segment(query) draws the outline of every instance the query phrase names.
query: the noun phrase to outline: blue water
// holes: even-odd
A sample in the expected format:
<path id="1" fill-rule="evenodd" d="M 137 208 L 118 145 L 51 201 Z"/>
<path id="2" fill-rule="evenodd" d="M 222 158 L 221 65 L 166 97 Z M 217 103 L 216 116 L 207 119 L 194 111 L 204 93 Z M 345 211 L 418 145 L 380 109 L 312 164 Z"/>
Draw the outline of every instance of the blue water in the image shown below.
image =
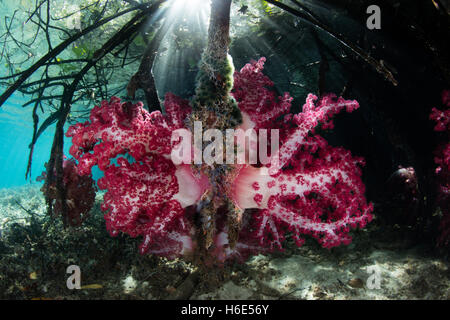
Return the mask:
<path id="1" fill-rule="evenodd" d="M 48 128 L 40 137 L 35 146 L 33 158 L 31 179 L 25 180 L 25 176 L 27 165 L 29 151 L 28 147 L 32 139 L 33 129 L 32 113 L 30 107 L 23 108 L 22 104 L 26 102 L 20 95 L 12 95 L 0 109 L 0 188 L 19 186 L 31 183 L 36 183 L 36 177 L 40 175 L 45 169 L 44 164 L 48 161 L 49 157 L 55 129 L 55 124 Z M 68 150 L 70 146 L 70 140 L 65 137 L 64 148 L 65 154 L 68 155 Z M 46 117 L 39 114 L 42 123 Z"/>

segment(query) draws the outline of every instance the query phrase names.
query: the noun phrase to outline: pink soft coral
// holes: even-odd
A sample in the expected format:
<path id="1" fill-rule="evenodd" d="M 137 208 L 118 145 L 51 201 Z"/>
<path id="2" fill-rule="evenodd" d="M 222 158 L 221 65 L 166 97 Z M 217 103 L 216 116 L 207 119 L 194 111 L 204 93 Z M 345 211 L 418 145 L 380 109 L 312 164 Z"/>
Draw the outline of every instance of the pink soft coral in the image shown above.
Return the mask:
<path id="1" fill-rule="evenodd" d="M 102 208 L 106 213 L 105 218 L 109 232 L 115 237 L 120 230 L 134 237 L 143 236 L 144 240 L 140 248 L 142 252 L 148 252 L 173 257 L 192 251 L 191 226 L 184 213 L 184 208 L 196 203 L 208 183 L 200 176 L 195 176 L 189 166 L 184 165 L 176 167 L 169 158 L 172 149 L 171 133 L 182 126 L 185 117 L 190 109 L 186 102 L 168 93 L 165 104 L 167 114 L 163 115 L 158 111 L 148 113 L 141 104 L 121 103 L 119 98 L 113 97 L 110 102 L 103 101 L 101 107 L 95 107 L 91 113 L 90 121 L 70 127 L 67 133 L 73 142 L 70 152 L 79 162 L 78 166 L 81 173 L 88 174 L 96 163 L 105 175 L 98 182 L 99 189 L 107 190 Z M 123 157 L 117 158 L 117 165 L 111 161 L 119 155 L 129 153 L 136 160 L 131 163 Z"/>
<path id="2" fill-rule="evenodd" d="M 438 192 L 437 203 L 441 210 L 443 215 L 440 226 L 440 230 L 441 234 L 438 238 L 438 244 L 441 246 L 448 246 L 450 243 L 450 210 L 449 206 L 450 200 L 450 143 L 448 143 L 450 135 L 450 90 L 445 90 L 442 94 L 442 102 L 444 106 L 444 110 L 440 110 L 436 108 L 433 108 L 429 118 L 437 123 L 434 130 L 439 132 L 443 132 L 446 138 L 446 143 L 439 146 L 435 153 L 435 163 L 438 165 L 436 169 L 436 174 L 439 186 L 438 187 Z"/>
<path id="3" fill-rule="evenodd" d="M 299 246 L 304 243 L 303 235 L 312 235 L 326 248 L 350 243 L 349 229 L 363 227 L 371 220 L 372 205 L 365 202 L 360 166 L 364 163 L 362 159 L 354 157 L 344 149 L 330 146 L 314 129 L 320 122 L 323 129 L 332 128 L 331 117 L 345 108 L 349 113 L 359 107 L 358 102 L 327 95 L 319 99 L 313 95 L 309 95 L 301 113 L 294 115 L 289 113 L 292 99 L 287 92 L 279 98 L 268 88 L 274 84 L 262 73 L 265 58 L 248 64 L 234 75 L 235 80 L 232 95 L 237 101 L 243 117 L 242 129 L 280 129 L 280 150 L 270 154 L 268 166 L 244 164 L 231 165 L 221 179 L 212 180 L 189 164 L 176 165 L 169 157 L 179 141 L 170 136 L 179 129 L 189 130 L 184 124 L 191 111 L 188 102 L 169 94 L 165 98 L 166 115 L 159 112 L 148 113 L 140 104 L 121 103 L 117 97 L 93 109 L 89 122 L 72 126 L 66 134 L 74 139 L 70 153 L 79 161 L 80 172 L 88 175 L 93 165 L 98 165 L 105 175 L 98 182 L 100 188 L 107 190 L 102 207 L 106 212 L 107 228 L 113 236 L 122 231 L 133 236 L 144 236 L 141 251 L 172 257 L 183 255 L 196 250 L 199 233 L 196 215 L 204 200 L 202 196 L 207 194 L 221 180 L 221 187 L 232 206 L 220 207 L 215 214 L 215 233 L 212 246 L 205 249 L 219 262 L 232 258 L 244 259 L 249 255 L 281 248 L 287 233 L 291 233 Z M 229 215 L 238 215 L 239 231 L 237 241 L 230 236 Z M 134 157 L 133 162 L 119 156 L 115 165 L 112 160 L 125 152 Z"/>
<path id="4" fill-rule="evenodd" d="M 271 156 L 270 166 L 255 167 L 249 165 L 239 166 L 231 179 L 231 197 L 239 208 L 249 210 L 235 249 L 225 248 L 222 254 L 226 256 L 251 254 L 259 250 L 270 251 L 276 248 L 281 250 L 286 232 L 290 232 L 300 247 L 304 242 L 302 235 L 309 235 L 317 239 L 322 246 L 328 248 L 352 242 L 348 234 L 350 229 L 358 227 L 363 228 L 371 219 L 372 205 L 366 203 L 364 196 L 365 188 L 360 178 L 361 172 L 359 166 L 364 164 L 363 159 L 354 157 L 346 150 L 329 146 L 325 140 L 313 131 L 320 122 L 323 129 L 333 127 L 331 117 L 343 109 L 351 112 L 359 107 L 358 102 L 337 98 L 331 94 L 319 99 L 311 93 L 308 97 L 302 112 L 292 117 L 289 113 L 291 99 L 287 93 L 276 102 L 273 93 L 269 94 L 266 86 L 272 84 L 261 74 L 263 59 L 247 65 L 236 76 L 234 95 L 242 111 L 244 118 L 248 117 L 250 126 L 258 127 L 270 121 L 272 129 L 278 124 L 279 129 L 283 130 L 281 148 Z M 227 244 L 226 231 L 219 236 L 220 244 Z M 258 108 L 266 108 L 271 111 L 265 119 Z M 249 89 L 253 98 L 247 98 L 241 94 Z M 254 97 L 261 97 L 259 104 Z M 283 115 L 281 121 L 274 120 Z M 244 87 L 236 89 L 237 84 Z M 247 78 L 256 80 L 251 82 Z"/>
<path id="5" fill-rule="evenodd" d="M 51 205 L 52 213 L 56 216 L 61 215 L 65 225 L 75 226 L 79 226 L 87 219 L 88 215 L 94 204 L 95 200 L 95 183 L 90 174 L 79 174 L 76 162 L 72 159 L 62 161 L 62 182 L 64 190 L 65 206 L 58 192 L 56 177 L 56 170 L 54 170 L 54 175 L 52 181 L 46 181 L 41 189 L 50 205 Z M 43 172 L 41 176 L 37 178 L 37 181 L 47 180 L 47 172 Z"/>

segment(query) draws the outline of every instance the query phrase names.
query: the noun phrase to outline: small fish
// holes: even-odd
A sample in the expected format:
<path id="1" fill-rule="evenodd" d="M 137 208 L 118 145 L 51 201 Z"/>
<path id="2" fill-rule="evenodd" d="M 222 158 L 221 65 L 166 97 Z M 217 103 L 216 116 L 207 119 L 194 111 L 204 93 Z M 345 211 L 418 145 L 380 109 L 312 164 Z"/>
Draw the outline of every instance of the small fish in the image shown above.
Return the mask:
<path id="1" fill-rule="evenodd" d="M 81 289 L 101 289 L 104 287 L 100 284 L 91 284 L 89 285 L 85 285 L 81 286 L 80 290 Z"/>
<path id="2" fill-rule="evenodd" d="M 37 273 L 36 272 L 32 272 L 29 274 L 29 278 L 32 280 L 36 280 L 37 278 Z"/>

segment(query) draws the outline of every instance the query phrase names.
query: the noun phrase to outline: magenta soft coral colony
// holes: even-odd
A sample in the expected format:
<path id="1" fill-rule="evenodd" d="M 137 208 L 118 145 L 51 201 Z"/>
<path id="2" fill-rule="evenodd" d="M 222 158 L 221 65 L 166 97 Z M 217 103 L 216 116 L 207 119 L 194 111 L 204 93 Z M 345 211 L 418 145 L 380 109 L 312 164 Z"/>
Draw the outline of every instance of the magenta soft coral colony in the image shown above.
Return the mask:
<path id="1" fill-rule="evenodd" d="M 244 260 L 250 255 L 281 249 L 287 234 L 291 234 L 299 247 L 304 243 L 304 234 L 316 238 L 323 247 L 329 248 L 351 242 L 350 229 L 362 228 L 371 220 L 372 204 L 367 204 L 364 194 L 365 188 L 360 176 L 364 159 L 353 157 L 348 150 L 331 146 L 314 130 L 320 123 L 322 128 L 332 128 L 332 116 L 343 110 L 351 112 L 359 107 L 358 103 L 329 95 L 318 98 L 310 93 L 301 112 L 294 115 L 290 113 L 292 99 L 287 93 L 278 98 L 268 87 L 274 84 L 262 73 L 265 58 L 250 63 L 234 74 L 234 84 L 231 94 L 236 101 L 242 116 L 241 129 L 280 129 L 280 148 L 271 156 L 267 165 L 236 164 L 229 167 L 221 180 L 220 188 L 232 206 L 221 206 L 214 214 L 214 229 L 210 242 L 200 240 L 204 232 L 199 231 L 197 212 L 208 193 L 218 182 L 210 176 L 212 171 L 193 164 L 176 165 L 171 159 L 171 153 L 178 143 L 172 141 L 172 132 L 182 128 L 191 130 L 188 123 L 192 108 L 189 102 L 167 93 L 164 103 L 165 114 L 158 111 L 150 113 L 144 109 L 142 104 L 121 103 L 120 98 L 114 97 L 93 109 L 88 122 L 71 126 L 66 135 L 72 139 L 71 155 L 78 160 L 79 174 L 88 175 L 95 164 L 105 173 L 98 183 L 100 189 L 106 190 L 102 207 L 109 233 L 114 236 L 120 232 L 142 237 L 141 252 L 173 258 L 180 256 L 191 256 L 203 248 L 214 261 L 221 262 L 234 259 Z M 230 218 L 238 223 L 237 233 L 230 226 Z M 126 160 L 125 154 L 130 156 L 135 160 Z"/>
<path id="2" fill-rule="evenodd" d="M 442 92 L 442 98 L 443 110 L 433 108 L 429 118 L 437 123 L 434 128 L 435 131 L 440 132 L 445 136 L 446 142 L 439 146 L 435 153 L 435 157 L 434 159 L 437 166 L 435 171 L 438 183 L 438 188 L 437 205 L 439 206 L 442 213 L 442 219 L 440 225 L 440 231 L 441 233 L 438 239 L 438 245 L 443 246 L 450 246 L 450 162 L 450 143 L 448 142 L 450 137 L 450 90 L 446 90 Z"/>

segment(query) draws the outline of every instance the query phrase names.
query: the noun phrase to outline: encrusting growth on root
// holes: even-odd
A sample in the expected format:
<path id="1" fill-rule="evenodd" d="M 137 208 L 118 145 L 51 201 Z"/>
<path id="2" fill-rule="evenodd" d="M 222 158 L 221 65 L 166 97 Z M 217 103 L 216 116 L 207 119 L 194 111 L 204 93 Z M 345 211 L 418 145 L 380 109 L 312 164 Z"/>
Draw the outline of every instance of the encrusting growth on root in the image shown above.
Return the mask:
<path id="1" fill-rule="evenodd" d="M 203 129 L 219 129 L 225 137 L 225 129 L 234 128 L 241 123 L 241 115 L 235 99 L 230 95 L 233 85 L 233 78 L 234 68 L 232 59 L 228 52 L 229 43 L 230 13 L 231 0 L 214 0 L 211 6 L 211 15 L 208 33 L 208 43 L 199 65 L 199 72 L 197 76 L 197 85 L 194 98 L 192 102 L 193 110 L 188 120 L 187 126 L 192 132 L 194 122 L 201 122 Z M 230 205 L 226 198 L 222 185 L 226 173 L 230 170 L 227 165 L 219 164 L 203 165 L 198 168 L 203 174 L 209 178 L 211 188 L 209 193 L 201 200 L 201 204 L 198 208 L 202 227 L 200 237 L 204 239 L 198 243 L 203 245 L 205 254 L 214 242 L 214 237 L 216 233 L 216 216 L 220 207 Z M 238 225 L 233 217 L 234 210 L 228 212 L 230 224 L 230 229 L 234 230 L 234 236 L 237 240 L 238 231 Z M 215 152 L 222 152 L 226 149 L 223 146 L 222 150 L 215 150 Z"/>

